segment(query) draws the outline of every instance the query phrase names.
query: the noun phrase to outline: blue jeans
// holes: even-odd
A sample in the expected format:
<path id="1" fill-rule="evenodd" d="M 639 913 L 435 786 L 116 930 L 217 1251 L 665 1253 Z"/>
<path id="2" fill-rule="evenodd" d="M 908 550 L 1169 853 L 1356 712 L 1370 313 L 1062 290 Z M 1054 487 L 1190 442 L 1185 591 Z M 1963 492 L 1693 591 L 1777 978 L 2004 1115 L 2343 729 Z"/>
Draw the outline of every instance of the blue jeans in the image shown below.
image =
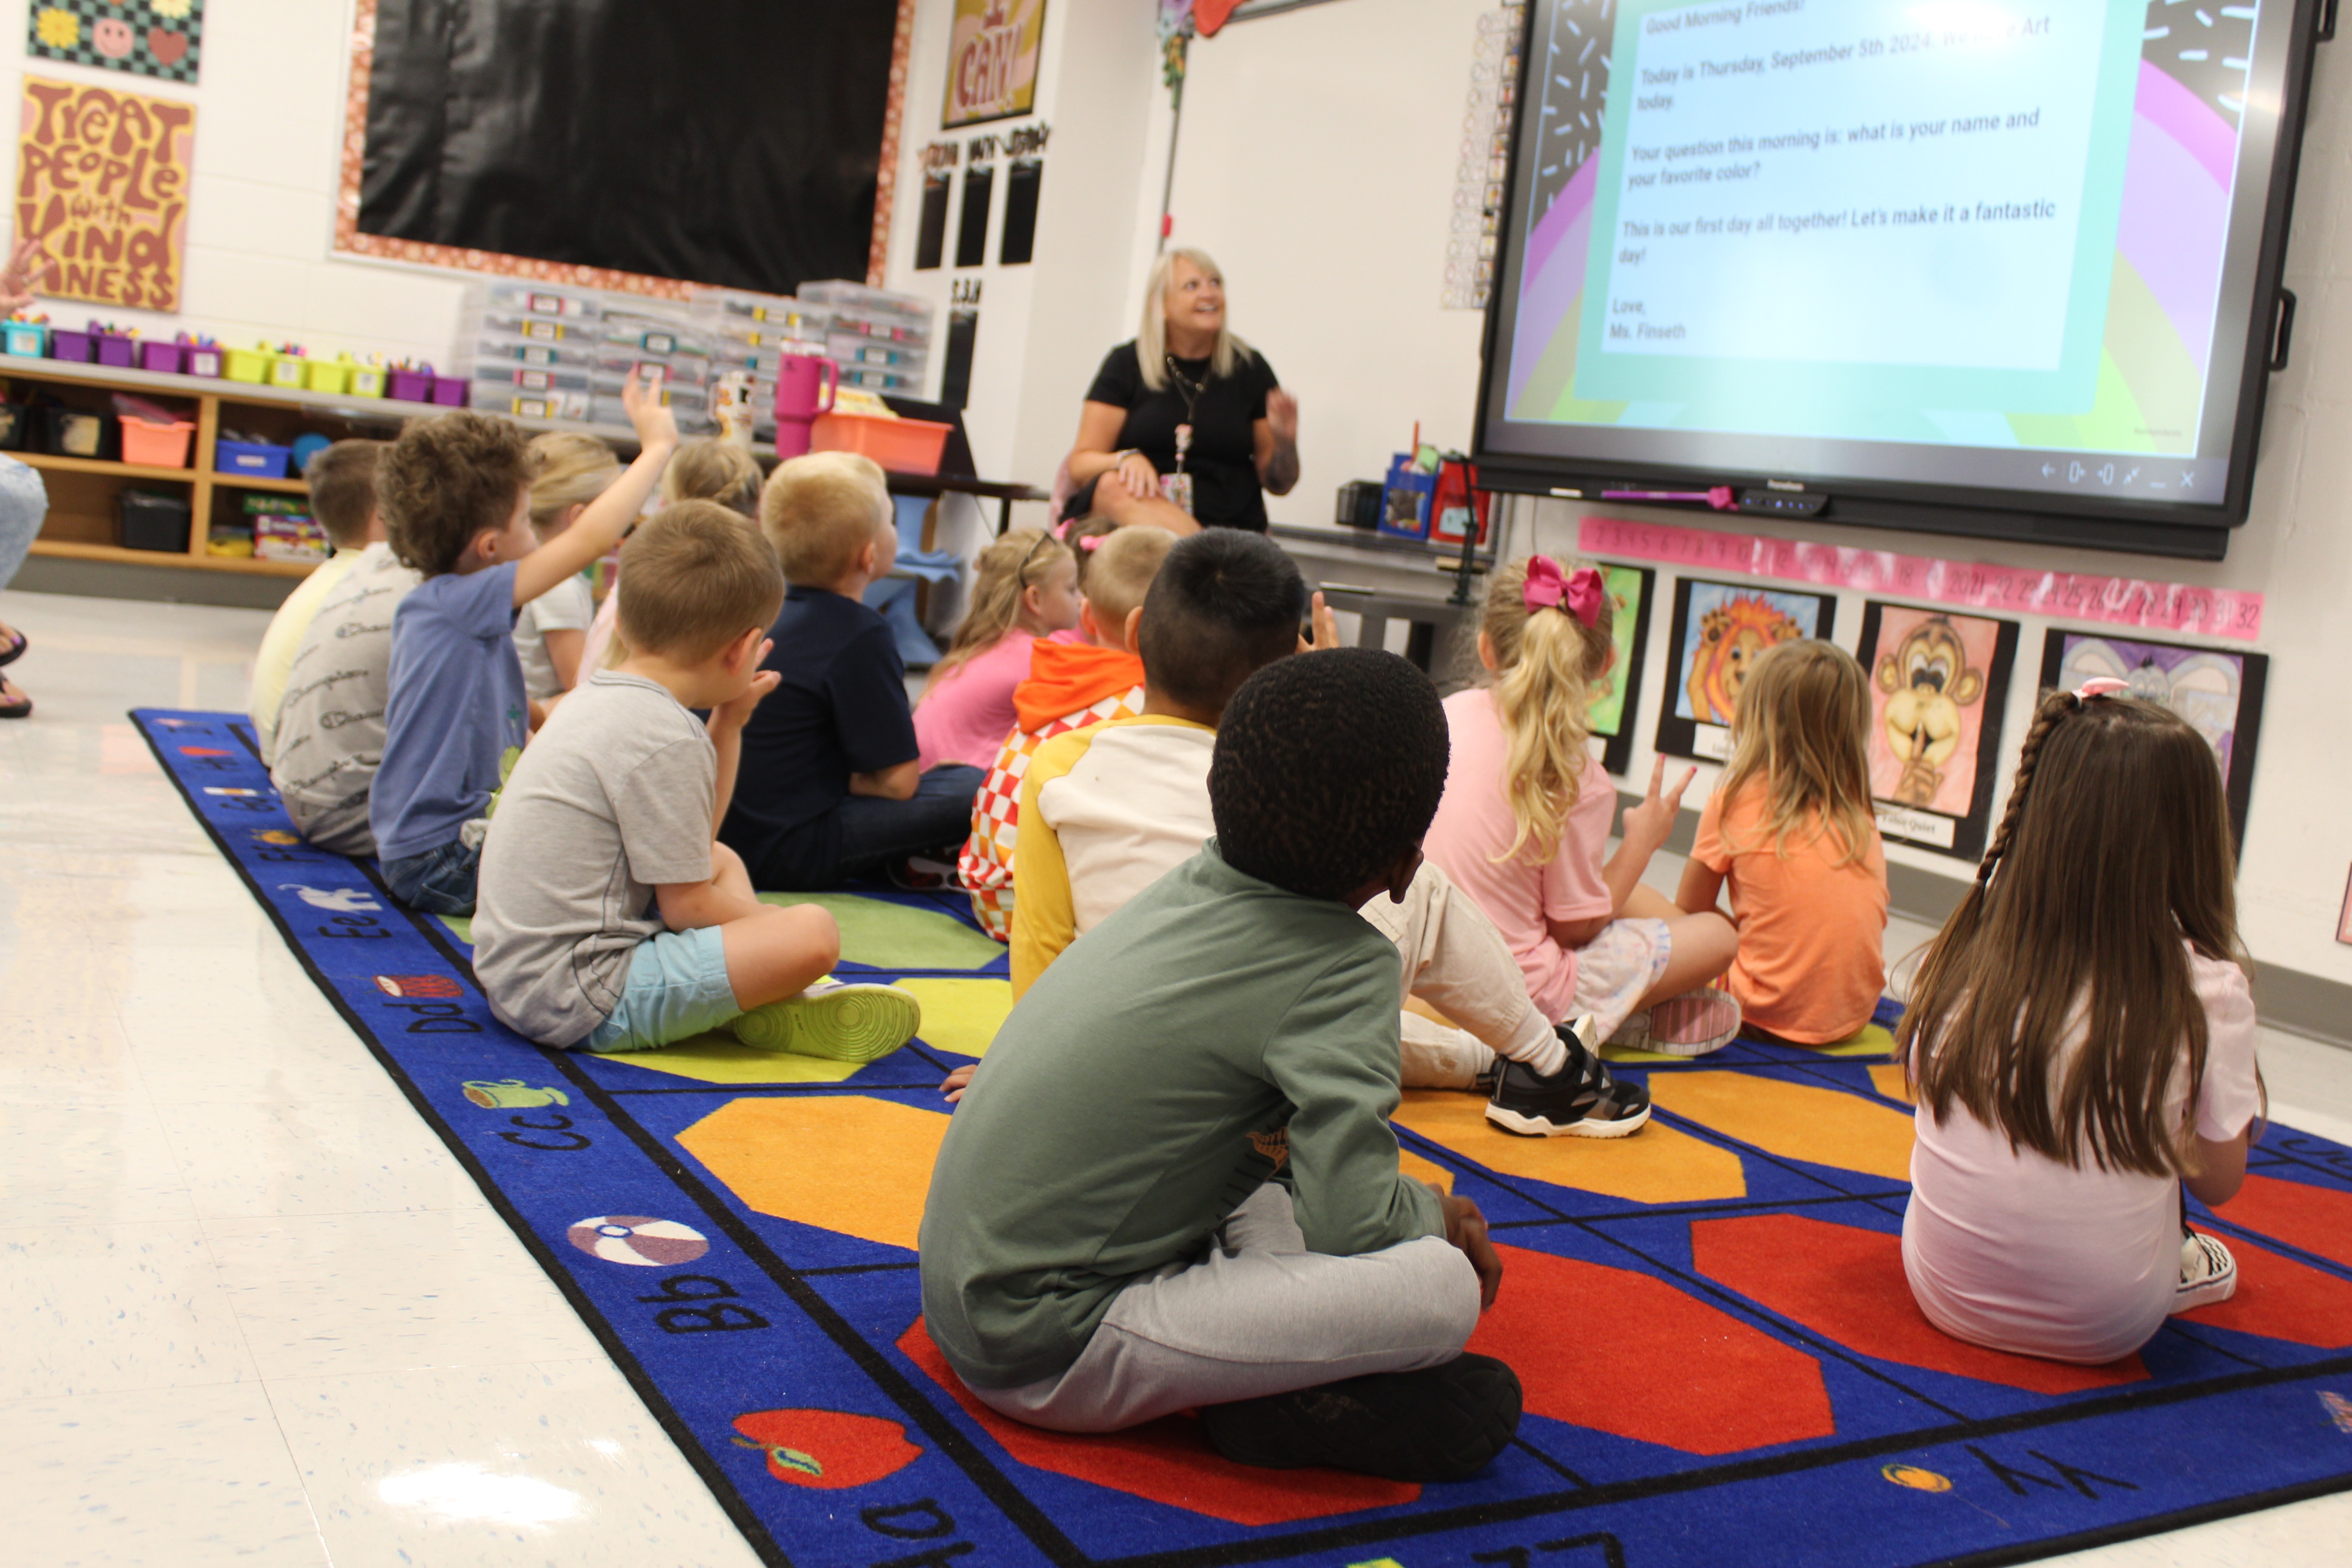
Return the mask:
<path id="1" fill-rule="evenodd" d="M 823 890 L 919 853 L 936 852 L 950 863 L 970 832 L 973 800 L 985 778 L 982 769 L 964 764 L 940 764 L 921 775 L 914 796 L 903 801 L 848 795 L 832 812 L 763 849 L 756 862 L 747 856 L 747 867 L 756 886 L 764 890 Z"/>
<path id="2" fill-rule="evenodd" d="M 13 458 L 0 458 L 0 587 L 6 587 L 24 561 L 47 513 L 47 506 L 45 484 L 38 471 Z"/>
<path id="3" fill-rule="evenodd" d="M 460 839 L 412 857 L 398 859 L 382 858 L 378 864 L 386 885 L 404 904 L 421 912 L 469 918 L 475 910 L 480 856 L 479 846 L 469 846 Z"/>

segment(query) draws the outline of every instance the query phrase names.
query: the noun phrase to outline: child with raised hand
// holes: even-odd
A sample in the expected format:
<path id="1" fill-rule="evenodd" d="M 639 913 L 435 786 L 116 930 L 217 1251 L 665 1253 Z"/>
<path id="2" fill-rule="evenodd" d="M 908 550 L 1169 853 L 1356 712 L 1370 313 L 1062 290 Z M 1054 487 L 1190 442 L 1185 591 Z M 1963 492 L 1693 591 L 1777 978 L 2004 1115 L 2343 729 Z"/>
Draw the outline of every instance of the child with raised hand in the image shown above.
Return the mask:
<path id="1" fill-rule="evenodd" d="M 975 1397 L 1011 1418 L 1065 1432 L 1114 1431 L 1198 1406 L 1208 1440 L 1230 1460 L 1277 1468 L 1322 1464 L 1420 1482 L 1467 1479 L 1508 1444 L 1520 1415 L 1520 1386 L 1504 1363 L 1462 1352 L 1503 1272 L 1475 1206 L 1403 1174 L 1389 1118 L 1400 1103 L 1396 951 L 1358 908 L 1406 896 L 1446 773 L 1446 724 L 1428 679 L 1398 657 L 1363 648 L 1275 660 L 1239 687 L 1214 737 L 1208 787 L 1215 837 L 1066 952 L 1013 1009 L 945 1132 L 925 1205 L 919 1248 L 927 1332 Z"/>
<path id="2" fill-rule="evenodd" d="M 1071 731 L 1143 711 L 1146 672 L 1136 648 L 1142 607 L 1148 590 L 1177 537 L 1164 529 L 1139 525 L 1108 531 L 1076 531 L 1070 540 L 1079 565 L 1081 641 L 1043 638 L 1032 644 L 1029 674 L 1014 689 L 1015 729 L 1003 742 L 974 803 L 971 831 L 958 863 L 959 877 L 971 898 L 975 919 L 999 941 L 1010 940 L 1020 795 L 1028 763 L 1045 740 Z"/>
<path id="3" fill-rule="evenodd" d="M 654 1048 L 723 1026 L 751 1047 L 862 1062 L 905 1044 L 920 1019 L 915 997 L 890 986 L 817 985 L 839 956 L 835 921 L 820 906 L 774 907 L 757 900 L 740 859 L 714 838 L 738 775 L 742 726 L 779 678 L 759 667 L 785 588 L 772 549 L 735 514 L 710 502 L 684 502 L 638 530 L 624 552 L 633 590 L 621 613 L 630 656 L 615 668 L 592 674 L 550 719 L 508 781 L 482 853 L 474 968 L 495 1013 L 524 1036 L 551 1047 L 619 1052 Z"/>
<path id="4" fill-rule="evenodd" d="M 1954 1337 L 2000 1350 L 2093 1365 L 2134 1352 L 2173 1314 L 2229 1299 L 2237 1266 L 2220 1239 L 2187 1229 L 2180 1191 L 2215 1206 L 2236 1195 L 2263 1096 L 2256 1056 L 2256 1019 L 2234 916 L 2234 861 L 2222 781 L 2209 744 L 2168 707 L 2123 696 L 2124 682 L 2104 679 L 2044 697 L 2023 745 L 2006 812 L 1968 894 L 1925 954 L 1897 1037 L 1918 1101 L 1902 1253 L 1912 1292 L 1927 1320 Z"/>
<path id="5" fill-rule="evenodd" d="M 1040 639 L 1078 625 L 1080 611 L 1076 563 L 1073 552 L 1045 530 L 1013 529 L 991 543 L 978 557 L 971 604 L 944 656 L 933 669 L 914 714 L 922 767 L 953 762 L 982 768 L 992 765 L 1015 721 L 1014 689 L 1030 672 L 1031 649 Z"/>
<path id="6" fill-rule="evenodd" d="M 383 756 L 369 798 L 369 816 L 385 883 L 402 902 L 428 913 L 472 914 L 487 812 L 499 786 L 504 758 L 527 742 L 530 703 L 511 635 L 518 611 L 609 551 L 635 521 L 677 442 L 673 416 L 632 373 L 623 398 L 642 447 L 639 458 L 559 537 L 541 546 L 530 528 L 530 451 L 521 431 L 509 421 L 466 410 L 411 422 L 380 460 L 379 497 L 393 552 L 425 579 L 402 600 L 394 618 Z"/>
<path id="7" fill-rule="evenodd" d="M 1720 1048 L 1738 1034 L 1739 1009 L 1728 994 L 1706 985 L 1729 967 L 1738 942 L 1732 923 L 1718 912 L 1686 913 L 1640 881 L 1652 857 L 1665 843 L 1694 768 L 1667 793 L 1659 760 L 1643 803 L 1624 812 L 1620 849 L 1603 860 L 1616 795 L 1609 776 L 1588 752 L 1591 687 L 1612 666 L 1612 605 L 1599 572 L 1589 566 L 1569 573 L 1540 554 L 1509 563 L 1493 574 L 1476 648 L 1490 681 L 1446 699 L 1454 756 L 1444 800 L 1426 842 L 1429 857 L 1486 910 L 1517 956 L 1535 1005 L 1555 1021 L 1591 1015 L 1599 1037 L 1610 1044 L 1691 1057 Z"/>
<path id="8" fill-rule="evenodd" d="M 530 698 L 543 706 L 557 701 L 578 685 L 585 669 L 585 643 L 597 611 L 585 577 L 576 573 L 526 605 L 515 623 L 514 641 Z M 531 438 L 530 521 L 534 535 L 543 544 L 564 532 L 624 472 L 613 449 L 598 437 L 576 432 L 547 432 Z"/>
<path id="9" fill-rule="evenodd" d="M 1872 805 L 1866 753 L 1870 712 L 1868 677 L 1853 657 L 1825 640 L 1803 639 L 1775 645 L 1752 667 L 1740 690 L 1728 764 L 1702 812 L 1676 902 L 1688 914 L 1713 911 L 1727 883 L 1739 946 L 1727 982 L 1747 1024 L 1796 1045 L 1821 1045 L 1849 1039 L 1869 1023 L 1885 986 L 1884 937 L 1889 907 L 1885 860 Z"/>

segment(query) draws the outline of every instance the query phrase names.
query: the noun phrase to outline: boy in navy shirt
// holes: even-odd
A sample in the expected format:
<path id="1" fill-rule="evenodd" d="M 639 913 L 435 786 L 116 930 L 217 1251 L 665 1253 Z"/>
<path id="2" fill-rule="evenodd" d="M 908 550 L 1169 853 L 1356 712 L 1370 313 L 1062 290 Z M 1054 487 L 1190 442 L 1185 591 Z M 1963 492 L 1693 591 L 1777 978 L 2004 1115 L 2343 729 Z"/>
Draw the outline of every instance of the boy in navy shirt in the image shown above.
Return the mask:
<path id="1" fill-rule="evenodd" d="M 918 743 L 894 637 L 882 616 L 861 602 L 866 587 L 889 571 L 898 549 L 893 510 L 880 468 L 867 458 L 821 452 L 780 464 L 762 492 L 761 526 L 777 552 L 788 586 L 763 668 L 779 673 L 782 684 L 753 713 L 743 732 L 740 777 L 719 837 L 742 857 L 756 887 L 783 890 L 820 890 L 927 852 L 950 862 L 969 827 L 972 800 L 983 778 L 981 769 L 954 763 L 919 773 Z"/>
<path id="2" fill-rule="evenodd" d="M 425 912 L 469 916 L 474 910 L 481 844 L 505 757 L 529 739 L 530 706 L 511 635 L 518 610 L 611 551 L 636 518 L 678 442 L 673 416 L 640 387 L 633 373 L 623 398 L 642 448 L 636 462 L 564 532 L 542 546 L 530 527 L 529 452 L 521 430 L 506 420 L 467 411 L 411 422 L 379 461 L 378 499 L 393 552 L 425 579 L 403 600 L 394 618 L 383 761 L 372 788 L 369 814 L 384 881 L 401 900 Z"/>

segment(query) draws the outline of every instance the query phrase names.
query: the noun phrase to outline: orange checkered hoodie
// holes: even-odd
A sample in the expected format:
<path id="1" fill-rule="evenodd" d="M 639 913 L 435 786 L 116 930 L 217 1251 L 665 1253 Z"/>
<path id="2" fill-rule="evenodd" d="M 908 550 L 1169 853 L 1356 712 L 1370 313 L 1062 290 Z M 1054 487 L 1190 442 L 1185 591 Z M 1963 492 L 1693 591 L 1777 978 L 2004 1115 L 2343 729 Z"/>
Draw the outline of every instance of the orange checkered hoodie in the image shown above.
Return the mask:
<path id="1" fill-rule="evenodd" d="M 1144 699 L 1142 661 L 1133 653 L 1086 644 L 1040 640 L 1034 647 L 1030 677 L 1014 690 L 1017 727 L 1005 742 L 975 799 L 971 830 L 959 859 L 959 871 L 971 897 L 976 920 L 1000 942 L 1009 941 L 1012 922 L 1013 858 L 1022 784 L 1032 755 L 1045 741 L 1066 732 L 1141 711 Z"/>

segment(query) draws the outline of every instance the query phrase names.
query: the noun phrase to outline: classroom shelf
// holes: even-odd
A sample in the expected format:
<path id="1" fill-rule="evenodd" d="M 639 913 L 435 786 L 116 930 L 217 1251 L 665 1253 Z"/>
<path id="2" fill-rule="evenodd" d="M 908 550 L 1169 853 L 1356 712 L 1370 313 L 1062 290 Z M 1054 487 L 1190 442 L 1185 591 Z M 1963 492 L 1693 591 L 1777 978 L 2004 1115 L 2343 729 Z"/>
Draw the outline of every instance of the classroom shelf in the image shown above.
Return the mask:
<path id="1" fill-rule="evenodd" d="M 188 482 L 198 477 L 197 470 L 186 468 L 171 468 L 26 451 L 6 453 L 35 468 L 66 472 L 99 474 L 142 479 Z"/>
<path id="2" fill-rule="evenodd" d="M 132 564 L 295 577 L 307 576 L 320 563 L 273 561 L 257 558 L 219 556 L 127 549 L 120 546 L 39 537 L 31 543 L 30 552 L 33 555 Z"/>
<path id="3" fill-rule="evenodd" d="M 215 471 L 212 476 L 215 488 L 307 495 L 309 486 L 299 479 L 275 479 L 238 475 Z"/>

